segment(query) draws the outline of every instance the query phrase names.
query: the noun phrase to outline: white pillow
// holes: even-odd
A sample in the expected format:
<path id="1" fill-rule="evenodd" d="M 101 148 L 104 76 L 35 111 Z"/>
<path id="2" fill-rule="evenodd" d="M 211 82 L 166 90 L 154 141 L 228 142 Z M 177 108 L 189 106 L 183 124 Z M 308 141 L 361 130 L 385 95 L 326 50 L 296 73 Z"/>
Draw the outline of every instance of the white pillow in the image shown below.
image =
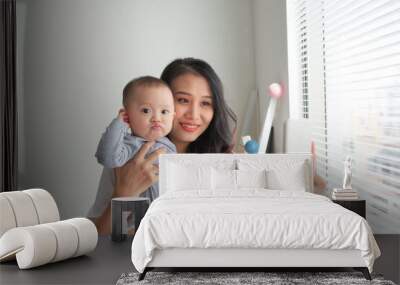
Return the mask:
<path id="1" fill-rule="evenodd" d="M 236 170 L 224 169 L 220 169 L 212 168 L 212 174 L 213 188 L 215 191 L 222 190 L 236 190 Z"/>
<path id="2" fill-rule="evenodd" d="M 275 190 L 289 190 L 310 191 L 312 190 L 311 171 L 306 159 L 283 157 L 277 156 L 266 159 L 261 158 L 248 160 L 242 159 L 238 160 L 238 168 L 241 170 L 253 170 L 264 169 L 266 170 L 267 188 Z"/>
<path id="3" fill-rule="evenodd" d="M 167 191 L 181 191 L 197 189 L 212 190 L 212 178 L 211 180 L 212 171 L 211 167 L 207 166 L 195 166 L 191 165 L 189 166 L 173 163 L 171 163 L 167 166 L 169 167 L 168 171 L 169 175 L 167 185 Z"/>
<path id="4" fill-rule="evenodd" d="M 267 188 L 268 185 L 267 182 L 266 172 L 264 168 L 263 170 L 236 170 L 237 180 L 237 186 L 239 189 L 242 188 Z"/>
<path id="5" fill-rule="evenodd" d="M 284 163 L 276 165 L 273 169 L 267 169 L 266 172 L 268 184 L 268 189 L 279 190 L 304 191 L 307 191 L 308 179 L 308 170 L 307 166 L 305 162 L 293 162 L 291 163 Z"/>

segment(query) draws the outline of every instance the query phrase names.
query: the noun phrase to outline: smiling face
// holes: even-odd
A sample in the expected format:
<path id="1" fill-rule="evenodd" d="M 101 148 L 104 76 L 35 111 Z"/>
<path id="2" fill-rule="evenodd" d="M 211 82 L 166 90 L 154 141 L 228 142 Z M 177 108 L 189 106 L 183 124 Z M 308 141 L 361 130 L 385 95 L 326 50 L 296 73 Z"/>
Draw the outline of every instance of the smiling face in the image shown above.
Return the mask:
<path id="1" fill-rule="evenodd" d="M 171 84 L 171 89 L 174 96 L 176 114 L 173 124 L 173 128 L 169 136 L 169 137 L 176 146 L 179 153 L 185 152 L 189 144 L 197 139 L 208 127 L 214 115 L 212 94 L 207 81 L 203 77 L 189 73 L 186 73 L 174 79 Z"/>
<path id="2" fill-rule="evenodd" d="M 127 105 L 126 110 L 128 116 L 131 129 L 134 135 L 141 137 L 148 140 L 156 140 L 167 135 L 171 131 L 174 114 L 174 100 L 170 89 L 164 86 L 140 86 L 135 88 L 133 96 L 130 99 Z"/>

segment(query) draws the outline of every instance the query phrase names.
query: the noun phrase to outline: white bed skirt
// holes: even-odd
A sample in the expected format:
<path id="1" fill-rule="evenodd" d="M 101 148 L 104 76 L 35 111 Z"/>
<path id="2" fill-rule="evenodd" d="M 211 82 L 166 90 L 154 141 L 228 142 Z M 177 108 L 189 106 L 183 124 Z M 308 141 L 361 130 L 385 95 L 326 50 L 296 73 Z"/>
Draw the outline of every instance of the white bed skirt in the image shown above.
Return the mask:
<path id="1" fill-rule="evenodd" d="M 153 258 L 146 267 L 365 267 L 367 266 L 361 255 L 360 250 L 340 250 L 318 249 L 218 249 L 170 248 L 172 249 L 155 250 Z"/>

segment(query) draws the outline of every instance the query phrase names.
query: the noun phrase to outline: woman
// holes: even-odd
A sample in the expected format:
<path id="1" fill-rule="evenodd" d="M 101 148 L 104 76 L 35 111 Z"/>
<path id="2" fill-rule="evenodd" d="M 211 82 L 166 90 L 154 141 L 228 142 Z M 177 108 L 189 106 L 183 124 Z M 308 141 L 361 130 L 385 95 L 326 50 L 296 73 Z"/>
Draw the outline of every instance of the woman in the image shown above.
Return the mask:
<path id="1" fill-rule="evenodd" d="M 233 131 L 236 127 L 236 117 L 232 110 L 226 104 L 220 79 L 210 65 L 202 60 L 191 58 L 173 60 L 163 71 L 161 77 L 170 87 L 174 96 L 176 117 L 175 116 L 172 130 L 168 137 L 175 144 L 178 153 L 224 153 L 231 152 L 233 145 Z M 158 167 L 152 164 L 164 150 L 158 149 L 149 155 L 145 156 L 153 143 L 149 142 L 144 145 L 134 158 L 122 167 L 115 169 L 115 173 L 110 169 L 103 169 L 95 202 L 89 212 L 89 217 L 93 218 L 98 230 L 99 234 L 108 234 L 111 230 L 111 219 L 110 202 L 113 197 L 142 196 L 149 197 L 152 201 L 155 197 L 146 189 L 158 180 Z"/>

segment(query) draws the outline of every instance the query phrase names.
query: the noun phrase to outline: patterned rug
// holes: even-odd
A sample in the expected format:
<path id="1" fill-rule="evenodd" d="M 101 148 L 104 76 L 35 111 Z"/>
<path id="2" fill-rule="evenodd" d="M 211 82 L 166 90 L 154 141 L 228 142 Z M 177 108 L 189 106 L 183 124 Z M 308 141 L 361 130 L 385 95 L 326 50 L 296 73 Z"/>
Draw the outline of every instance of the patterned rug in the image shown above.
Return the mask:
<path id="1" fill-rule="evenodd" d="M 138 281 L 139 273 L 130 273 L 122 274 L 116 284 L 119 285 L 131 285 L 138 284 L 142 285 L 149 284 L 155 284 L 159 285 L 168 284 L 178 285 L 189 284 L 221 284 L 225 285 L 238 284 L 264 284 L 273 285 L 282 284 L 286 285 L 303 284 L 325 284 L 332 285 L 363 284 L 396 285 L 392 281 L 384 280 L 381 275 L 372 275 L 373 281 L 366 280 L 361 272 L 151 272 L 147 273 L 144 280 Z"/>

